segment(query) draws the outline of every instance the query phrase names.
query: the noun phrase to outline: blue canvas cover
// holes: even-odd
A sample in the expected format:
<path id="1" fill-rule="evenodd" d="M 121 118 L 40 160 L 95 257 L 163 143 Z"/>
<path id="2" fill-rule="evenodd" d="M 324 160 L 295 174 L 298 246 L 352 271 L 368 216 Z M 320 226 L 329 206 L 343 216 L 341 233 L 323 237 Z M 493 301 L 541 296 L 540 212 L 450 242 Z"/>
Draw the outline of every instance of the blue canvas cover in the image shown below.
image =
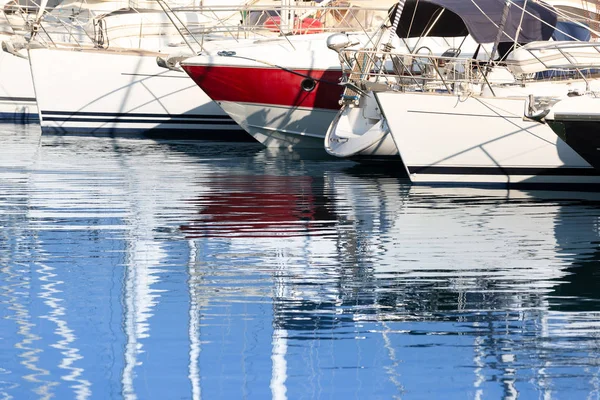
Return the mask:
<path id="1" fill-rule="evenodd" d="M 552 36 L 553 39 L 559 41 L 571 41 L 575 40 L 584 41 L 590 41 L 591 37 L 591 33 L 588 27 L 582 24 L 566 21 L 559 21 L 556 26 L 556 29 Z"/>
<path id="2" fill-rule="evenodd" d="M 506 5 L 506 0 L 406 0 L 397 32 L 401 38 L 424 36 L 452 37 L 470 35 L 479 43 L 492 43 L 496 41 Z M 505 19 L 503 33 L 500 38 L 501 42 L 513 42 L 520 23 L 521 29 L 518 36 L 518 42 L 523 44 L 534 41 L 547 40 L 552 36 L 557 22 L 557 16 L 553 8 L 545 3 L 521 0 L 513 0 L 508 8 L 508 13 Z M 392 10 L 390 18 L 393 22 L 397 5 Z"/>

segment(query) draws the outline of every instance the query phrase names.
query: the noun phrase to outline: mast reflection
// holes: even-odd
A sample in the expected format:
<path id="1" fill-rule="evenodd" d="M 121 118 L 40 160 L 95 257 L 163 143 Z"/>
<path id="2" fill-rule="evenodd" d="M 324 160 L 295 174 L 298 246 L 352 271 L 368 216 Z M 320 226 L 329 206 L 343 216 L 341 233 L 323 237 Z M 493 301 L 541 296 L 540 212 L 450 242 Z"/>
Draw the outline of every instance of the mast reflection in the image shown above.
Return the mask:
<path id="1" fill-rule="evenodd" d="M 417 187 L 383 173 L 320 160 L 270 158 L 264 153 L 221 158 L 206 149 L 176 153 L 174 147 L 144 142 L 71 141 L 42 147 L 37 164 L 21 171 L 0 169 L 0 245 L 2 336 L 0 358 L 10 361 L 0 377 L 0 394 L 17 398 L 34 393 L 37 397 L 216 398 L 377 397 L 480 398 L 555 397 L 567 392 L 578 398 L 598 393 L 598 297 L 595 290 L 600 202 L 591 195 Z M 76 174 L 64 165 L 77 165 Z"/>

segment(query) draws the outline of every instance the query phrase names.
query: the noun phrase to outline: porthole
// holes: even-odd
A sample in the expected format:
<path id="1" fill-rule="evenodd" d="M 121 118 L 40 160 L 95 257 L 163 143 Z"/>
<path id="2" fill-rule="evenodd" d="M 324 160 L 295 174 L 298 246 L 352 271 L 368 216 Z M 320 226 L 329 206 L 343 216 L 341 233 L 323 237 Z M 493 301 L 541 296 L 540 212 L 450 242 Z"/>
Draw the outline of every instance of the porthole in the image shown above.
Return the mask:
<path id="1" fill-rule="evenodd" d="M 305 92 L 310 92 L 314 90 L 316 86 L 316 81 L 310 78 L 306 78 L 302 80 L 301 85 L 302 90 L 307 91 Z"/>

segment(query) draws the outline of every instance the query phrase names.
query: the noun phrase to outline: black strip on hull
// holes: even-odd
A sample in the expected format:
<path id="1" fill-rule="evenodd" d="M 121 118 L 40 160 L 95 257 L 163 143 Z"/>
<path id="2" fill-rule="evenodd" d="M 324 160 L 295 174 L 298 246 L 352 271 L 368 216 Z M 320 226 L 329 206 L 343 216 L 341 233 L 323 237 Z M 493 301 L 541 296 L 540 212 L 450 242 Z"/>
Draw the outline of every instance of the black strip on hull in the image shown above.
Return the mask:
<path id="1" fill-rule="evenodd" d="M 18 97 L 4 96 L 0 96 L 0 101 L 22 102 L 27 102 L 36 103 L 36 98 L 34 97 Z"/>
<path id="2" fill-rule="evenodd" d="M 569 167 L 553 168 L 521 167 L 453 167 L 429 166 L 409 166 L 408 169 L 411 174 L 436 175 L 473 175 L 496 176 L 587 176 L 600 176 L 600 171 L 592 168 L 567 168 Z"/>
<path id="3" fill-rule="evenodd" d="M 76 117 L 72 118 L 54 117 L 43 116 L 43 121 L 54 122 L 60 122 L 64 123 L 66 122 L 75 123 L 79 122 L 104 123 L 135 124 L 139 123 L 140 124 L 154 123 L 159 124 L 171 124 L 194 125 L 230 125 L 237 126 L 234 120 L 193 120 L 189 119 L 185 120 L 179 119 L 168 119 L 162 120 L 154 119 L 126 118 L 84 118 Z"/>
<path id="4" fill-rule="evenodd" d="M 596 169 L 600 171 L 600 121 L 548 121 L 548 125 L 553 129 L 555 133 L 592 166 Z"/>
<path id="5" fill-rule="evenodd" d="M 196 119 L 231 120 L 231 118 L 227 115 L 206 115 L 184 114 L 177 114 L 173 115 L 167 114 L 143 113 L 137 113 L 131 112 L 125 113 L 103 112 L 56 111 L 52 111 L 42 110 L 41 112 L 42 116 L 50 115 L 57 116 L 82 117 L 107 117 L 116 118 L 120 117 L 139 118 L 167 118 L 190 119 Z"/>

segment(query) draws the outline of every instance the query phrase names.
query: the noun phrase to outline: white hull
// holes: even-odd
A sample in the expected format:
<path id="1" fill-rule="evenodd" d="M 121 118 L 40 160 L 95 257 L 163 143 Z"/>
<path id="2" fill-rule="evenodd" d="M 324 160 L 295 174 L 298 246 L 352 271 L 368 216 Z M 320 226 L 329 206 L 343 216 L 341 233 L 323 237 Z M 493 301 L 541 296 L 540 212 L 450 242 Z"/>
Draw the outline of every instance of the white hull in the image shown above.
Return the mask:
<path id="1" fill-rule="evenodd" d="M 183 65 L 202 88 L 247 132 L 267 147 L 295 149 L 309 148 L 322 149 L 327 130 L 339 110 L 339 94 L 341 90 L 337 83 L 341 75 L 339 55 L 325 46 L 330 33 L 292 36 L 265 41 L 250 42 L 232 45 L 224 44 L 220 47 L 213 46 L 213 52 L 184 60 Z M 438 52 L 442 52 L 456 41 L 428 39 L 422 43 Z M 321 81 L 315 90 L 300 90 L 303 73 Z M 364 34 L 349 34 L 350 42 L 367 44 L 371 37 Z M 404 45 L 398 42 L 394 44 L 398 48 Z M 223 55 L 219 50 L 227 50 Z"/>
<path id="2" fill-rule="evenodd" d="M 600 122 L 600 101 L 597 97 L 591 96 L 578 96 L 565 99 L 558 102 L 550 108 L 549 112 L 545 118 L 547 120 L 579 121 Z"/>
<path id="3" fill-rule="evenodd" d="M 547 125 L 524 120 L 525 98 L 496 98 L 476 97 L 460 98 L 449 95 L 383 92 L 376 95 L 398 149 L 405 168 L 413 182 L 428 184 L 554 184 L 600 184 L 600 177 L 586 161 L 555 135 Z"/>
<path id="4" fill-rule="evenodd" d="M 279 106 L 254 103 L 242 103 L 223 101 L 219 103 L 225 112 L 230 116 L 247 132 L 258 141 L 267 147 L 274 148 L 306 148 L 322 150 L 324 138 L 328 127 L 336 116 L 336 110 Z"/>
<path id="5" fill-rule="evenodd" d="M 34 122 L 38 121 L 38 111 L 29 63 L 28 59 L 15 56 L 0 50 L 0 122 L 16 122 L 21 123 Z"/>
<path id="6" fill-rule="evenodd" d="M 43 133 L 79 134 L 164 134 L 168 137 L 181 136 L 200 139 L 204 138 L 230 140 L 233 136 L 245 137 L 242 130 L 183 72 L 169 70 L 156 66 L 156 53 L 137 51 L 126 51 L 122 52 L 98 50 L 76 51 L 65 49 L 33 49 L 29 51 L 33 77 L 40 113 Z"/>

